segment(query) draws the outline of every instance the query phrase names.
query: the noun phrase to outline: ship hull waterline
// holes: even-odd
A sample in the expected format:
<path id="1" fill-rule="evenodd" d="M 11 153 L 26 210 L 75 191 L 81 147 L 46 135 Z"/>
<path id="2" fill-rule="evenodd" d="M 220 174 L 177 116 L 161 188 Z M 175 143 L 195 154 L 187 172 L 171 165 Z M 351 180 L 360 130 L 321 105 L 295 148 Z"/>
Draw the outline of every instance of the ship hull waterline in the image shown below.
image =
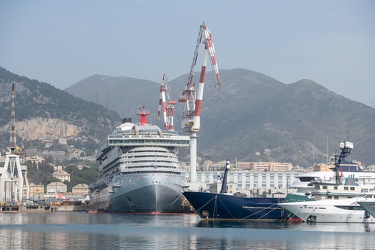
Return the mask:
<path id="1" fill-rule="evenodd" d="M 202 219 L 209 220 L 251 220 L 274 221 L 287 220 L 287 212 L 276 204 L 284 200 L 280 198 L 245 197 L 216 193 L 184 191 L 183 194 L 194 208 L 196 212 Z"/>
<path id="2" fill-rule="evenodd" d="M 164 174 L 158 174 L 156 178 L 152 176 L 143 175 L 143 177 L 137 178 L 125 179 L 124 183 L 131 181 L 131 184 L 119 187 L 107 187 L 101 190 L 96 190 L 92 195 L 88 209 L 91 210 L 97 210 L 109 213 L 145 213 L 149 214 L 154 213 L 182 213 L 187 212 L 186 207 L 183 205 L 185 198 L 182 194 L 182 188 L 179 186 L 166 181 L 175 178 L 181 178 L 172 175 L 164 176 Z M 148 182 L 152 184 L 144 184 Z"/>

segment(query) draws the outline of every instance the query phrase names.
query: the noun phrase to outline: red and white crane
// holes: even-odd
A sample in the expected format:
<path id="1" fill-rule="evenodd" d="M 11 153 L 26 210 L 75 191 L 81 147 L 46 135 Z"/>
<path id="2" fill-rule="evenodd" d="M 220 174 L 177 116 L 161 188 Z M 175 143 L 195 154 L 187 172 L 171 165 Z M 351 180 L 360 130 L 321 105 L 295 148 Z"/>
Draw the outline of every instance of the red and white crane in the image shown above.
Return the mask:
<path id="1" fill-rule="evenodd" d="M 214 46 L 212 35 L 204 22 L 200 27 L 197 41 L 188 81 L 180 99 L 179 97 L 179 102 L 184 102 L 186 103 L 181 125 L 184 130 L 190 133 L 190 182 L 194 184 L 197 180 L 196 170 L 197 142 L 197 134 L 200 130 L 200 120 L 203 97 L 204 84 L 208 57 L 210 57 L 216 77 L 216 86 L 220 87 L 221 83 Z M 199 49 L 201 42 L 205 45 L 202 68 L 201 69 L 199 83 L 197 90 L 196 91 L 196 86 L 193 82 L 194 70 L 197 62 Z"/>
<path id="2" fill-rule="evenodd" d="M 159 106 L 158 115 L 158 120 L 161 120 L 161 110 L 163 110 L 163 114 L 164 124 L 165 129 L 169 131 L 173 131 L 174 129 L 174 106 L 176 105 L 176 101 L 170 99 L 169 91 L 167 81 L 167 77 L 164 73 L 162 83 L 161 81 L 160 94 Z"/>

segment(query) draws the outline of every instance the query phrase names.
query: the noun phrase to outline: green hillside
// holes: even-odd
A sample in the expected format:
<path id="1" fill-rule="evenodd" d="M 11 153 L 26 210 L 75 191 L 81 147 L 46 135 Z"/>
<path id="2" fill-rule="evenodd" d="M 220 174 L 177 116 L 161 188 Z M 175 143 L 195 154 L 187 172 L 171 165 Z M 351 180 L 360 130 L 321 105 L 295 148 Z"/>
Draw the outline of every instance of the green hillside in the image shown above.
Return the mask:
<path id="1" fill-rule="evenodd" d="M 222 87 L 219 89 L 214 86 L 214 76 L 212 72 L 207 72 L 201 116 L 201 130 L 198 141 L 198 153 L 206 158 L 217 161 L 228 159 L 246 161 L 271 161 L 291 162 L 295 165 L 309 166 L 314 162 L 325 162 L 330 155 L 334 153 L 339 143 L 345 140 L 351 140 L 354 144 L 352 159 L 361 161 L 366 165 L 375 164 L 375 157 L 371 152 L 374 146 L 375 136 L 375 109 L 339 95 L 310 80 L 302 80 L 295 83 L 285 84 L 263 74 L 244 69 L 221 70 Z M 115 110 L 124 116 L 129 110 L 133 110 L 140 105 L 145 103 L 152 112 L 152 121 L 160 126 L 163 124 L 156 122 L 159 94 L 159 85 L 148 81 L 128 78 L 112 77 L 117 83 L 115 89 L 107 83 L 113 80 L 108 76 L 94 76 L 86 79 L 66 89 L 66 91 L 87 100 L 91 100 L 96 88 L 103 92 L 104 87 L 111 93 L 125 97 L 116 106 Z M 184 75 L 169 82 L 172 98 L 176 100 L 182 92 L 186 84 L 188 76 Z M 175 127 L 179 128 L 181 114 L 183 110 L 182 103 L 177 103 L 175 110 Z M 92 86 L 91 95 L 80 90 Z M 195 73 L 195 83 L 199 78 L 199 73 Z"/>

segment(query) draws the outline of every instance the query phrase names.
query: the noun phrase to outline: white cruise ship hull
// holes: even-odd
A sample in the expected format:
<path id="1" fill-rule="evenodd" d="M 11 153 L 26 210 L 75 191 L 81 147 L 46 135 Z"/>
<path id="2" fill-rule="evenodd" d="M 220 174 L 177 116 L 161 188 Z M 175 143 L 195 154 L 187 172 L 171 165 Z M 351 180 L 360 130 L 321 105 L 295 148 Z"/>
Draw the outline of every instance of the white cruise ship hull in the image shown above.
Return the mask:
<path id="1" fill-rule="evenodd" d="M 175 213 L 184 211 L 183 203 L 185 199 L 182 193 L 182 189 L 181 184 L 183 176 L 181 174 L 169 173 L 159 173 L 154 173 L 133 174 L 119 175 L 116 180 L 117 182 L 121 179 L 121 185 L 116 185 L 110 184 L 109 186 L 102 189 L 95 190 L 91 195 L 89 209 L 92 210 L 101 210 L 105 212 L 116 213 Z"/>
<path id="2" fill-rule="evenodd" d="M 146 118 L 149 112 L 142 109 L 137 113 L 140 117 L 140 124 L 134 124 L 125 119 L 123 123 L 116 128 L 113 133 L 109 135 L 107 141 L 103 144 L 98 152 L 96 160 L 99 164 L 99 179 L 90 186 L 90 197 L 89 210 L 99 210 L 112 213 L 175 213 L 184 211 L 183 203 L 185 199 L 182 193 L 185 180 L 185 170 L 181 170 L 177 156 L 179 147 L 189 147 L 190 138 L 187 136 L 179 136 L 176 132 L 162 131 L 158 126 L 146 124 Z"/>

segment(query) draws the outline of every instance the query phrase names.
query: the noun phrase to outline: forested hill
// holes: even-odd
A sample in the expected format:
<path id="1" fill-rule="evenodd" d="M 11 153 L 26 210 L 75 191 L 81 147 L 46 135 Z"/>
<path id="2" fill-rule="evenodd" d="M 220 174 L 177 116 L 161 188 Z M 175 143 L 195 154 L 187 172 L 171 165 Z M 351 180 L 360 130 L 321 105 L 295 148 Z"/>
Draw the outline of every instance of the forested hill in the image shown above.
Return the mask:
<path id="1" fill-rule="evenodd" d="M 198 141 L 198 152 L 206 159 L 218 160 L 233 159 L 245 161 L 271 161 L 291 162 L 296 165 L 308 166 L 315 162 L 326 162 L 327 156 L 334 153 L 341 141 L 350 140 L 355 144 L 351 155 L 352 159 L 361 161 L 366 165 L 375 164 L 375 157 L 373 153 L 375 138 L 375 109 L 339 95 L 327 89 L 314 81 L 306 79 L 293 83 L 286 84 L 263 74 L 244 69 L 233 69 L 231 70 L 221 70 L 222 85 L 220 89 L 215 87 L 213 72 L 207 72 L 201 116 L 201 128 Z M 66 89 L 71 94 L 109 107 L 123 116 L 131 115 L 141 105 L 145 104 L 152 112 L 151 120 L 155 123 L 158 108 L 160 83 L 139 79 L 94 75 L 83 80 Z M 172 99 L 177 100 L 186 84 L 189 75 L 184 75 L 168 82 Z M 183 107 L 182 103 L 177 103 L 175 110 L 175 124 L 179 127 Z M 199 72 L 194 75 L 194 82 L 199 82 Z M 159 126 L 164 126 L 160 121 Z"/>
<path id="2" fill-rule="evenodd" d="M 10 72 L 5 69 L 0 67 L 0 134 L 2 149 L 9 145 L 9 125 L 11 114 L 11 83 L 15 83 L 15 107 L 17 127 L 17 143 L 20 144 L 26 140 L 37 139 L 32 137 L 38 136 L 46 138 L 55 138 L 67 136 L 70 132 L 75 136 L 83 136 L 91 139 L 97 142 L 103 141 L 116 125 L 121 122 L 121 118 L 115 111 L 109 110 L 100 105 L 73 96 L 62 90 L 56 88 L 49 84 L 30 79 Z M 24 125 L 35 126 L 35 128 L 29 127 Z"/>
<path id="3" fill-rule="evenodd" d="M 222 85 L 220 89 L 214 87 L 214 73 L 207 72 L 201 116 L 201 128 L 198 141 L 198 153 L 202 159 L 210 159 L 216 161 L 228 159 L 242 161 L 273 161 L 288 162 L 306 167 L 315 162 L 324 162 L 337 148 L 340 142 L 348 140 L 355 144 L 350 159 L 360 160 L 364 165 L 375 164 L 375 155 L 373 151 L 375 139 L 375 109 L 336 94 L 313 81 L 305 79 L 294 83 L 286 84 L 263 74 L 244 69 L 234 69 L 221 71 Z M 150 122 L 163 128 L 163 123 L 156 120 L 159 101 L 160 83 L 140 79 L 94 75 L 75 84 L 64 91 L 55 88 L 49 84 L 22 77 L 0 68 L 0 134 L 3 148 L 9 144 L 9 131 L 11 88 L 11 81 L 16 82 L 16 113 L 18 142 L 28 140 L 44 133 L 56 133 L 52 136 L 66 136 L 69 131 L 92 139 L 98 143 L 103 140 L 124 117 L 131 117 L 136 120 L 135 110 L 144 105 L 151 110 Z M 187 74 L 169 81 L 171 99 L 177 100 L 185 86 L 187 81 Z M 179 128 L 183 107 L 182 103 L 177 103 L 175 110 L 175 128 Z M 47 125 L 44 130 L 33 128 L 40 128 L 41 124 Z M 57 124 L 59 129 L 50 129 Z M 199 79 L 198 72 L 193 79 Z"/>

